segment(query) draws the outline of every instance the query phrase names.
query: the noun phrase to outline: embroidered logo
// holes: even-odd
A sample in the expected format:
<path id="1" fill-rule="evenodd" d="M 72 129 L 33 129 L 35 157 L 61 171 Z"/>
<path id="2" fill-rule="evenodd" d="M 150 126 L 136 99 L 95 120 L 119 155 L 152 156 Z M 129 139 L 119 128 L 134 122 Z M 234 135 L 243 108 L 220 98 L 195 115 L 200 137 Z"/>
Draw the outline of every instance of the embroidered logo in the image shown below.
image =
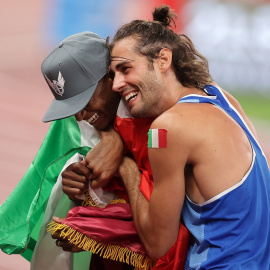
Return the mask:
<path id="1" fill-rule="evenodd" d="M 58 81 L 54 80 L 51 82 L 47 76 L 45 74 L 45 77 L 48 83 L 51 87 L 52 88 L 53 88 L 56 93 L 61 96 L 64 94 L 64 87 L 65 81 L 60 71 L 59 72 L 58 77 Z"/>

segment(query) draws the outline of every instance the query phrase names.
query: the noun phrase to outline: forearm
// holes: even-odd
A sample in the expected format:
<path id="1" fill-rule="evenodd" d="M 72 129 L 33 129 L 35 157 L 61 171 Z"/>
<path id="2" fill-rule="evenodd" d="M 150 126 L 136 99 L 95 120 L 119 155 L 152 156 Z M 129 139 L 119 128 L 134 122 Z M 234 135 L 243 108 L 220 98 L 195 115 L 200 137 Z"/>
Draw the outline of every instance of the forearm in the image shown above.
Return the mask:
<path id="1" fill-rule="evenodd" d="M 101 139 L 102 140 L 106 141 L 111 142 L 113 141 L 117 143 L 118 146 L 121 146 L 122 150 L 124 148 L 124 144 L 121 137 L 115 129 L 111 126 L 106 130 L 104 131 L 100 131 Z"/>
<path id="2" fill-rule="evenodd" d="M 95 148 L 97 148 L 97 146 L 101 146 L 97 149 L 100 151 L 100 148 L 105 148 L 105 146 L 109 146 L 106 148 L 110 149 L 110 152 L 114 152 L 113 153 L 116 157 L 121 156 L 121 160 L 123 155 L 125 146 L 123 141 L 121 137 L 115 129 L 111 126 L 105 131 L 102 131 L 100 132 L 101 140 Z"/>
<path id="3" fill-rule="evenodd" d="M 114 176 L 117 171 L 122 160 L 124 148 L 124 144 L 121 138 L 117 132 L 111 127 L 106 131 L 101 131 L 101 139 L 99 143 L 92 149 L 88 153 L 85 159 L 85 163 L 91 171 L 91 187 L 94 188 L 101 187 L 105 187 L 113 176 Z"/>
<path id="4" fill-rule="evenodd" d="M 158 207 L 148 202 L 140 191 L 139 186 L 141 178 L 141 174 L 135 162 L 133 162 L 128 158 L 124 158 L 119 171 L 127 190 L 130 201 L 131 208 L 133 216 L 134 223 L 141 240 L 145 247 L 150 257 L 154 260 L 156 260 L 164 255 L 167 251 L 174 243 L 174 241 L 170 243 L 164 240 L 168 237 L 167 222 L 164 222 L 164 212 Z M 168 244 L 164 243 L 167 242 Z"/>

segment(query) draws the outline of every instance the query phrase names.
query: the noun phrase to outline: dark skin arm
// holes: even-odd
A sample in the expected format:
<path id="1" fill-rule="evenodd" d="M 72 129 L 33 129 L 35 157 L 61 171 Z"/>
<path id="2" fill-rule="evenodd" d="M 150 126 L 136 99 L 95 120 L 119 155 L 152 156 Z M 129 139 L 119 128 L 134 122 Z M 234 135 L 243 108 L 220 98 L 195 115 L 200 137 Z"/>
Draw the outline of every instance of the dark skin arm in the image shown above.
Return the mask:
<path id="1" fill-rule="evenodd" d="M 107 131 L 101 132 L 101 139 L 99 143 L 93 148 L 89 151 L 84 161 L 74 163 L 67 167 L 62 173 L 62 178 L 63 192 L 68 195 L 69 198 L 74 201 L 79 201 L 76 197 L 81 195 L 85 193 L 88 189 L 89 181 L 91 181 L 91 188 L 105 187 L 117 171 L 120 164 L 122 160 L 124 145 L 122 140 L 117 132 L 112 128 Z"/>
<path id="2" fill-rule="evenodd" d="M 124 144 L 119 134 L 111 127 L 109 130 L 101 132 L 101 140 L 93 149 L 89 151 L 83 163 L 91 170 L 91 188 L 105 187 L 117 171 L 122 160 L 124 147 Z"/>
<path id="3" fill-rule="evenodd" d="M 74 163 L 68 166 L 62 173 L 62 186 L 63 191 L 70 199 L 79 204 L 82 202 L 76 197 L 84 194 L 88 189 L 89 181 L 92 181 L 91 187 L 94 188 L 106 186 L 110 179 L 115 175 L 122 160 L 124 145 L 122 140 L 116 131 L 112 127 L 107 131 L 101 132 L 101 140 L 93 149 L 89 151 L 84 161 Z M 68 242 L 67 240 L 60 237 L 60 231 L 55 233 L 52 237 L 57 240 L 58 246 L 62 247 L 64 251 L 77 252 L 82 251 Z M 60 222 L 63 218 L 55 217 L 52 219 L 56 222 Z"/>

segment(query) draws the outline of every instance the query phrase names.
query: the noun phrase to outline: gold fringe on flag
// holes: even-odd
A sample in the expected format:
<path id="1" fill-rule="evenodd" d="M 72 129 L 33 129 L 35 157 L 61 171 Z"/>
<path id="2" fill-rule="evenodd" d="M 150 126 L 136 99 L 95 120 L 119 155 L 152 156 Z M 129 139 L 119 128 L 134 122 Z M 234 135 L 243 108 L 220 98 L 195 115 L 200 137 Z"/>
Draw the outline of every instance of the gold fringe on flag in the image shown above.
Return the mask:
<path id="1" fill-rule="evenodd" d="M 92 239 L 87 236 L 64 224 L 61 224 L 53 221 L 48 224 L 47 231 L 53 235 L 56 231 L 61 231 L 60 236 L 68 240 L 72 244 L 86 251 L 89 251 L 94 254 L 98 254 L 104 258 L 126 263 L 135 267 L 135 270 L 151 270 L 154 266 L 154 262 L 147 256 L 142 255 L 132 251 L 127 248 L 116 245 L 102 243 L 95 241 L 97 240 Z"/>
<path id="2" fill-rule="evenodd" d="M 82 206 L 90 206 L 97 207 L 97 206 L 91 197 L 88 191 L 85 194 L 85 198 L 81 205 Z M 113 200 L 109 203 L 111 204 L 115 204 L 126 203 L 128 202 L 124 199 L 121 198 Z"/>
<path id="3" fill-rule="evenodd" d="M 118 199 L 113 200 L 109 203 L 112 204 L 123 204 L 128 202 L 124 199 L 120 198 Z"/>
<path id="4" fill-rule="evenodd" d="M 83 201 L 81 206 L 95 206 L 96 208 L 96 205 L 92 198 L 91 197 L 88 191 L 85 193 L 85 197 L 84 201 Z"/>

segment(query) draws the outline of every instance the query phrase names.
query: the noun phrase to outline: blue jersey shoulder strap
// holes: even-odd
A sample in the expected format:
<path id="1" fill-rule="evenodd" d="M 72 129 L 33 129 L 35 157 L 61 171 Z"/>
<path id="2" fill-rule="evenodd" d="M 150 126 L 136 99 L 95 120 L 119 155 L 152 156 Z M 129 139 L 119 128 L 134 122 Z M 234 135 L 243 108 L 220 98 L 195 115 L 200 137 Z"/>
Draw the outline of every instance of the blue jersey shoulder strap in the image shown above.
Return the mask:
<path id="1" fill-rule="evenodd" d="M 242 117 L 239 113 L 234 107 L 228 100 L 223 92 L 218 87 L 211 85 L 207 85 L 204 87 L 204 91 L 209 95 L 207 96 L 193 95 L 189 95 L 184 97 L 178 101 L 178 105 L 180 103 L 210 103 L 215 105 L 221 108 L 222 109 L 234 119 L 243 129 L 246 133 L 249 139 L 254 147 L 259 149 L 262 154 L 264 155 L 264 154 L 259 145 L 256 139 L 250 130 Z"/>

